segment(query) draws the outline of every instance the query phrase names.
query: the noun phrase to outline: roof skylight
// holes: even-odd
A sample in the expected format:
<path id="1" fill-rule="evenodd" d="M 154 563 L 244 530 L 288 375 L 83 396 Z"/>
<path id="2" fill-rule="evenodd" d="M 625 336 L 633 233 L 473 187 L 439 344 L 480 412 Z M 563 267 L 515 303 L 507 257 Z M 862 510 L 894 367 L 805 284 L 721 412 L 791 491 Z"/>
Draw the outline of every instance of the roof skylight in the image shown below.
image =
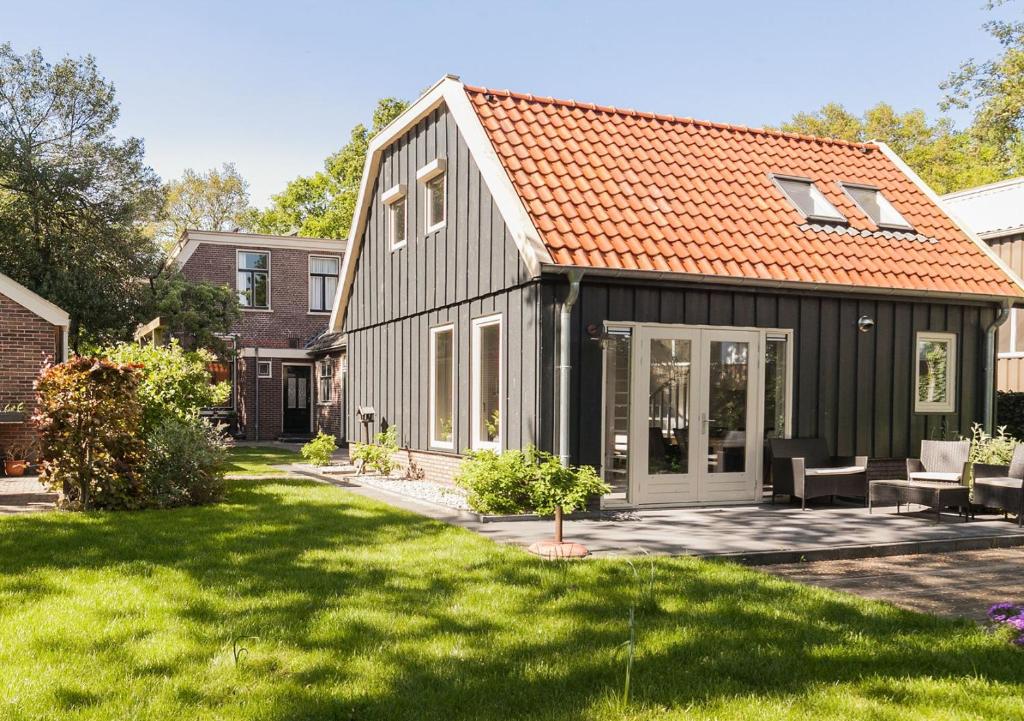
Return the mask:
<path id="1" fill-rule="evenodd" d="M 840 183 L 844 190 L 854 201 L 863 212 L 880 228 L 885 228 L 903 230 L 912 230 L 912 227 L 884 196 L 878 188 L 863 185 Z"/>
<path id="2" fill-rule="evenodd" d="M 808 221 L 828 223 L 846 223 L 846 219 L 824 196 L 810 179 L 773 175 L 773 179 L 791 203 Z"/>

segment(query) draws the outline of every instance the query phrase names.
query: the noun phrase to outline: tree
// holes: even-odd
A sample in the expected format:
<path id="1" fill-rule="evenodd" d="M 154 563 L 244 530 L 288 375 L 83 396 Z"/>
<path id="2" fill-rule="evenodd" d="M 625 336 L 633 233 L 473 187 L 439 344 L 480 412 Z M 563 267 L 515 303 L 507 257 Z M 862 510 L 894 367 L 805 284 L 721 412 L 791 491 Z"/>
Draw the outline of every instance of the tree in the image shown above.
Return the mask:
<path id="1" fill-rule="evenodd" d="M 180 179 L 169 182 L 164 186 L 165 200 L 163 219 L 158 225 L 157 238 L 165 249 L 172 247 L 183 230 L 188 229 L 223 231 L 246 229 L 252 218 L 253 211 L 249 203 L 248 184 L 232 163 L 225 163 L 219 168 L 213 168 L 202 174 L 192 169 L 187 169 Z"/>
<path id="2" fill-rule="evenodd" d="M 240 318 L 240 309 L 236 292 L 226 285 L 188 280 L 175 268 L 167 268 L 149 280 L 151 291 L 142 316 L 149 320 L 159 317 L 162 325 L 172 336 L 179 339 L 189 348 L 206 348 L 218 353 L 225 351 L 225 345 L 219 336 L 228 333 L 232 324 Z"/>
<path id="3" fill-rule="evenodd" d="M 0 267 L 4 272 L 71 313 L 70 344 L 77 350 L 83 338 L 101 341 L 126 335 L 136 323 L 145 284 L 138 282 L 156 267 L 159 253 L 144 228 L 155 219 L 162 201 L 158 177 L 143 161 L 143 142 L 138 138 L 116 139 L 112 133 L 120 114 L 113 86 L 101 77 L 92 58 L 64 59 L 54 65 L 47 63 L 38 49 L 20 56 L 8 43 L 0 44 Z"/>
<path id="4" fill-rule="evenodd" d="M 954 107 L 974 110 L 972 133 L 983 141 L 998 148 L 1000 157 L 1008 176 L 1024 173 L 1024 63 L 1024 22 L 994 19 L 982 25 L 1000 44 L 1002 51 L 996 58 L 981 62 L 972 58 L 963 63 L 941 86 L 947 93 L 941 106 L 945 109 Z M 993 0 L 987 4 L 990 10 L 1005 4 L 1007 0 Z"/>
<path id="5" fill-rule="evenodd" d="M 944 117 L 930 124 L 923 110 L 917 109 L 902 113 L 897 112 L 891 105 L 882 102 L 869 109 L 861 116 L 855 115 L 838 103 L 830 103 L 811 113 L 798 113 L 781 125 L 781 130 L 824 137 L 833 137 L 855 142 L 884 141 L 898 154 L 937 192 L 945 193 L 1006 178 L 1006 166 L 1001 160 L 998 147 L 979 138 L 969 132 L 956 130 L 951 120 Z"/>
<path id="6" fill-rule="evenodd" d="M 300 177 L 290 182 L 282 192 L 272 197 L 272 206 L 257 214 L 253 222 L 254 227 L 261 232 L 283 234 L 294 232 L 307 237 L 341 238 L 347 237 L 354 212 L 359 185 L 370 140 L 409 106 L 407 102 L 394 98 L 379 99 L 369 130 L 361 123 L 351 130 L 349 143 L 325 160 L 323 170 L 307 177 Z"/>

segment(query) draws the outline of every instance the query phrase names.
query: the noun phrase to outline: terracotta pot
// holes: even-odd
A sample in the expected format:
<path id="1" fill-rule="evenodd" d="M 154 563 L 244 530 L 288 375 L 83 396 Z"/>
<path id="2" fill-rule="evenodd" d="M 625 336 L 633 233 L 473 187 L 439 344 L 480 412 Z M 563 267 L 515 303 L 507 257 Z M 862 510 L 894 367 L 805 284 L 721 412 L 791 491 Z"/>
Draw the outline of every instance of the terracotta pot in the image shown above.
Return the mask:
<path id="1" fill-rule="evenodd" d="M 5 460 L 4 465 L 6 475 L 13 477 L 18 477 L 23 476 L 28 466 L 28 461 L 24 460 Z"/>

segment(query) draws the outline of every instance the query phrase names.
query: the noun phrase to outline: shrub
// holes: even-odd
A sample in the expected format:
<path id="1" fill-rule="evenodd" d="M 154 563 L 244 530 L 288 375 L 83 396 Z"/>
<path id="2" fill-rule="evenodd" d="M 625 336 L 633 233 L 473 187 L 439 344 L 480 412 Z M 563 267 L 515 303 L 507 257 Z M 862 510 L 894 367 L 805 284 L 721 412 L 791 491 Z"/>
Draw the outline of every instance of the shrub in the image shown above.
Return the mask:
<path id="1" fill-rule="evenodd" d="M 492 451 L 469 452 L 456 477 L 456 483 L 467 490 L 469 505 L 480 513 L 505 514 L 535 512 L 540 515 L 553 515 L 557 507 L 568 513 L 583 508 L 590 497 L 605 493 L 610 489 L 591 466 L 564 467 L 556 457 L 528 445 L 524 450 L 510 449 L 499 454 Z"/>
<path id="2" fill-rule="evenodd" d="M 224 467 L 226 459 L 226 446 L 222 430 L 204 419 L 184 420 L 174 417 L 163 419 L 151 432 L 147 440 L 147 459 L 144 472 L 146 487 L 146 503 L 151 506 L 164 507 L 207 504 L 221 500 L 225 492 Z"/>
<path id="3" fill-rule="evenodd" d="M 301 449 L 301 453 L 303 457 L 315 466 L 325 466 L 331 463 L 332 455 L 337 448 L 336 439 L 334 435 L 325 434 L 321 430 L 316 437 L 304 445 Z"/>
<path id="4" fill-rule="evenodd" d="M 38 411 L 34 419 L 40 431 L 40 451 L 44 463 L 40 481 L 62 494 L 62 506 L 80 509 L 100 508 L 113 509 L 136 508 L 144 506 L 144 484 L 142 472 L 145 456 L 145 444 L 141 434 L 143 408 L 137 394 L 142 375 L 136 366 L 88 357 L 76 357 L 64 363 L 44 367 L 37 383 Z"/>
<path id="5" fill-rule="evenodd" d="M 1024 438 L 1024 392 L 1006 392 L 1000 391 L 997 396 L 996 413 L 997 417 L 996 422 L 998 426 L 1005 427 L 1008 434 L 1016 438 Z"/>
<path id="6" fill-rule="evenodd" d="M 973 463 L 1001 465 L 1009 465 L 1015 448 L 1018 442 L 1015 438 L 1006 434 L 1006 427 L 1000 426 L 997 430 L 997 436 L 988 435 L 980 423 L 976 423 L 972 425 L 971 449 L 969 459 Z"/>
<path id="7" fill-rule="evenodd" d="M 352 460 L 362 462 L 364 467 L 371 467 L 383 475 L 390 475 L 395 466 L 392 456 L 398 451 L 397 436 L 397 429 L 394 425 L 377 434 L 375 438 L 376 442 L 371 444 L 354 443 L 351 455 Z"/>
<path id="8" fill-rule="evenodd" d="M 142 370 L 138 393 L 144 407 L 143 430 L 149 432 L 170 416 L 185 420 L 197 419 L 200 409 L 223 404 L 230 396 L 230 387 L 228 383 L 212 384 L 208 365 L 216 359 L 208 350 L 185 351 L 176 340 L 167 346 L 148 346 L 126 343 L 104 349 L 104 355 L 113 362 L 137 365 Z"/>

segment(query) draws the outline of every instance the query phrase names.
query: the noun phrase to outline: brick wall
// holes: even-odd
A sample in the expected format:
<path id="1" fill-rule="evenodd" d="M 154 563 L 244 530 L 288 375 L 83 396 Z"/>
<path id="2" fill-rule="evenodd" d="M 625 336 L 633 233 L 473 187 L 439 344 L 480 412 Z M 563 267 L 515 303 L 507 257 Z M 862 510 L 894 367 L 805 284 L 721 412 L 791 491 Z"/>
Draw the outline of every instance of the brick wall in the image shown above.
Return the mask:
<path id="1" fill-rule="evenodd" d="M 25 403 L 25 413 L 32 414 L 35 405 L 34 382 L 42 366 L 60 354 L 60 330 L 0 293 L 0 407 L 10 403 Z M 21 445 L 35 440 L 35 431 L 28 422 L 13 424 L 0 424 L 0 457 L 12 444 Z"/>
<path id="2" fill-rule="evenodd" d="M 318 359 L 315 369 L 314 392 L 316 397 L 315 416 L 314 422 L 316 430 L 333 435 L 340 441 L 344 440 L 342 425 L 343 413 L 341 403 L 343 391 L 343 354 L 339 351 Z M 322 403 L 319 394 L 320 387 L 319 380 L 320 369 L 318 364 L 322 361 L 330 362 L 334 371 L 332 387 L 332 395 L 329 403 Z"/>
<path id="3" fill-rule="evenodd" d="M 232 327 L 231 332 L 240 335 L 240 345 L 246 347 L 283 348 L 301 347 L 309 340 L 326 329 L 330 313 L 309 313 L 309 255 L 337 256 L 341 259 L 341 254 L 326 252 L 322 253 L 297 249 L 266 248 L 253 244 L 225 245 L 201 243 L 182 267 L 182 272 L 188 279 L 227 285 L 236 290 L 236 251 L 241 250 L 254 250 L 270 253 L 270 310 L 242 310 L 242 318 Z"/>
<path id="4" fill-rule="evenodd" d="M 425 451 L 409 449 L 404 449 L 395 453 L 392 458 L 399 468 L 398 473 L 417 477 L 421 474 L 425 480 L 442 483 L 453 483 L 459 466 L 463 458 L 460 454 L 431 451 Z"/>

